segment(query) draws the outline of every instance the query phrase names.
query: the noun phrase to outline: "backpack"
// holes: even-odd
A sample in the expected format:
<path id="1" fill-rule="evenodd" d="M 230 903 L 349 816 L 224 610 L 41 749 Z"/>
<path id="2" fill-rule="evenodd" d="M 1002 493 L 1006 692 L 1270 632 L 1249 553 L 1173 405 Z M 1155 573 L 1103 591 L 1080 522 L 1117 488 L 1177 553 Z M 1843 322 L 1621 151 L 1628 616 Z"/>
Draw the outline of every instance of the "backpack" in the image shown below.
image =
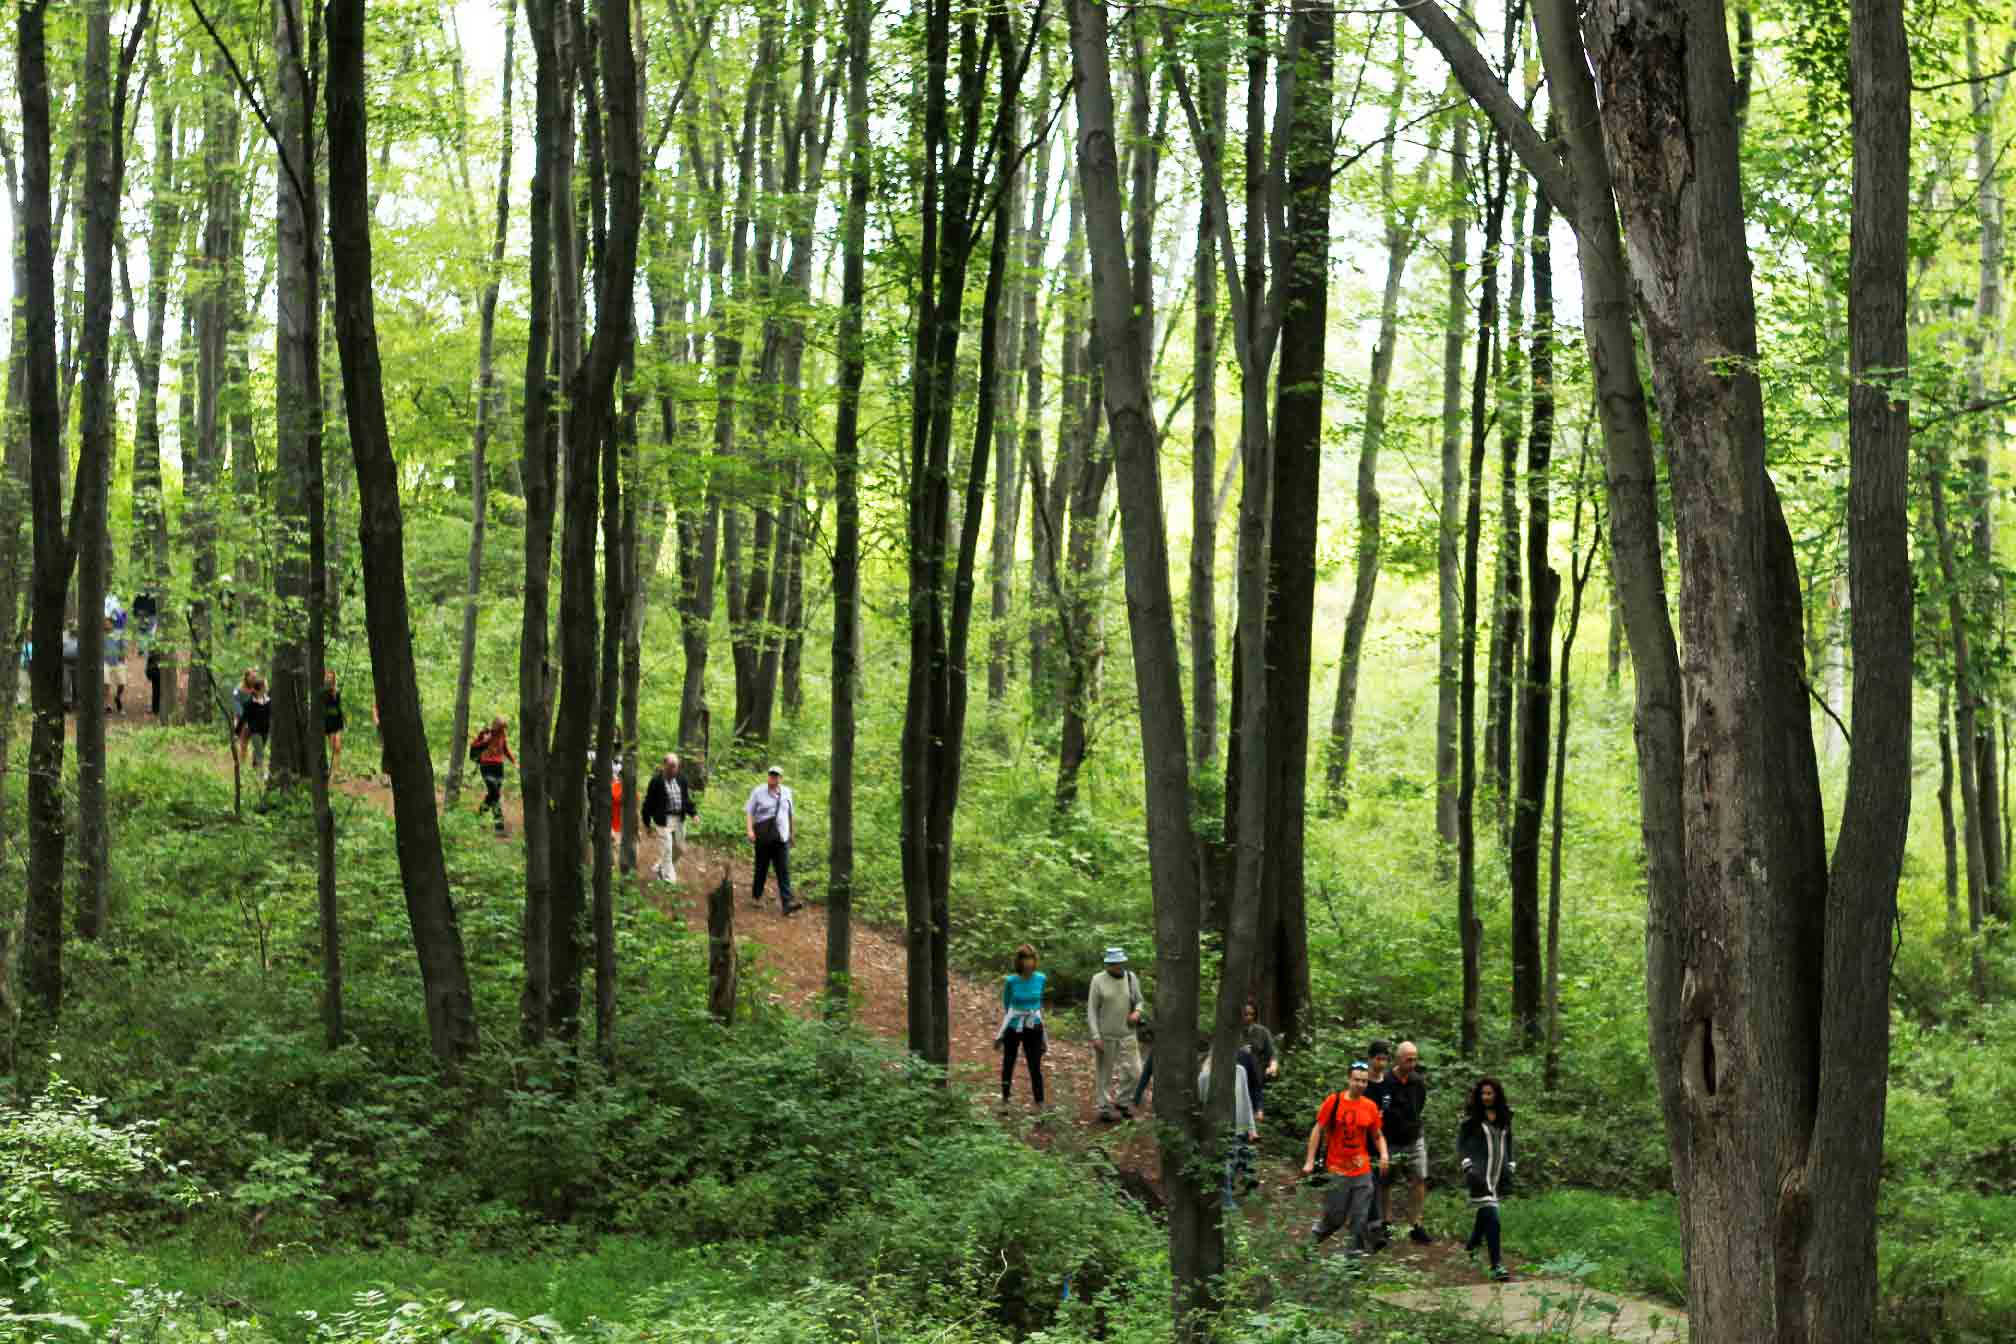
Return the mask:
<path id="1" fill-rule="evenodd" d="M 485 744 L 483 735 L 479 735 L 471 740 L 468 752 L 468 757 L 471 762 L 480 764 Z"/>
<path id="2" fill-rule="evenodd" d="M 1319 1137 L 1315 1161 L 1316 1170 L 1311 1179 L 1313 1184 L 1327 1183 L 1330 1173 L 1327 1165 L 1328 1151 L 1333 1132 L 1338 1128 L 1337 1112 L 1334 1108 L 1332 1123 L 1323 1126 Z M 1322 1108 L 1343 1097 L 1342 1092 L 1332 1092 L 1319 1105 L 1319 1123 Z"/>

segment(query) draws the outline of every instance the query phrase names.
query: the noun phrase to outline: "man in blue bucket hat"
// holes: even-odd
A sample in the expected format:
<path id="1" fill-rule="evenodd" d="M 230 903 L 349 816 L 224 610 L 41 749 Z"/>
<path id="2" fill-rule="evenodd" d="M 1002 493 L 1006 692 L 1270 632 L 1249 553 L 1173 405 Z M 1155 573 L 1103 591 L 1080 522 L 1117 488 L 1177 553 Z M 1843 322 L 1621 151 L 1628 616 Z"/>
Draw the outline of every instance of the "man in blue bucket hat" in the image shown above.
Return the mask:
<path id="1" fill-rule="evenodd" d="M 1142 997 L 1137 977 L 1129 968 L 1125 950 L 1116 946 L 1105 949 L 1103 974 L 1095 975 L 1088 991 L 1086 1011 L 1095 1059 L 1094 1103 L 1098 1120 L 1107 1121 L 1132 1117 L 1132 1096 L 1141 1065 L 1135 1031 L 1142 1019 Z"/>

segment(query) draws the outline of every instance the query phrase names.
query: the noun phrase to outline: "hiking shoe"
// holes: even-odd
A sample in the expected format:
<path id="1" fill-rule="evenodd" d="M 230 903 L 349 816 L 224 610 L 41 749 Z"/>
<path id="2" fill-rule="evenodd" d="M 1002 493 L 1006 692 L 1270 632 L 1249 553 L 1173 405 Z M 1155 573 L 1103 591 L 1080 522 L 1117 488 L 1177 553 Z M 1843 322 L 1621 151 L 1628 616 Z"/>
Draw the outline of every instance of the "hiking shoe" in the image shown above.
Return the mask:
<path id="1" fill-rule="evenodd" d="M 1408 1234 L 1409 1239 L 1417 1244 L 1426 1245 L 1432 1244 L 1435 1239 L 1419 1224 L 1414 1224 Z"/>
<path id="2" fill-rule="evenodd" d="M 1133 1115 L 1133 1110 L 1131 1106 L 1123 1106 L 1119 1108 L 1120 1119 L 1132 1121 Z"/>
<path id="3" fill-rule="evenodd" d="M 1510 1281 L 1512 1277 L 1502 1264 L 1492 1266 L 1489 1276 L 1492 1281 L 1501 1283 Z"/>

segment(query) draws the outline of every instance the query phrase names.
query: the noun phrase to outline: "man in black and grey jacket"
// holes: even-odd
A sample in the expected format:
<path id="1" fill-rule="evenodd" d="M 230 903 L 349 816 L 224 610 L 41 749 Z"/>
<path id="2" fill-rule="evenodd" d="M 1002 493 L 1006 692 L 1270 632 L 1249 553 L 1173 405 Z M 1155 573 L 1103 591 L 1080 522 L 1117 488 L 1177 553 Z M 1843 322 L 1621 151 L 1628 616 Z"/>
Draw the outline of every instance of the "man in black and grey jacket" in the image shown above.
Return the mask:
<path id="1" fill-rule="evenodd" d="M 677 883 L 676 859 L 687 847 L 686 832 L 688 819 L 698 813 L 691 792 L 680 774 L 680 760 L 676 754 L 667 754 L 662 761 L 660 770 L 652 774 L 641 809 L 641 820 L 651 828 L 658 841 L 658 857 L 653 876 L 657 881 Z"/>

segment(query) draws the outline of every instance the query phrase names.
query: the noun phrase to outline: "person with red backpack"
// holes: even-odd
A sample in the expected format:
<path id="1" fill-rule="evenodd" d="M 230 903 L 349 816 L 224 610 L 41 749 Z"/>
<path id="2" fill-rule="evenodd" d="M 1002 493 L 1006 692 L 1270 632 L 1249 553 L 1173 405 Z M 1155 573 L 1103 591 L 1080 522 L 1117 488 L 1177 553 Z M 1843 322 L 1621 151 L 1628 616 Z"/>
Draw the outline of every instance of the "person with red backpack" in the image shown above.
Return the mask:
<path id="1" fill-rule="evenodd" d="M 1331 1178 L 1321 1217 L 1314 1223 L 1314 1247 L 1347 1225 L 1353 1233 L 1353 1253 L 1364 1254 L 1380 1249 L 1386 1243 L 1382 1226 L 1378 1225 L 1370 1150 L 1376 1142 L 1379 1174 L 1385 1174 L 1389 1157 L 1379 1106 L 1364 1095 L 1370 1068 L 1363 1060 L 1351 1064 L 1346 1091 L 1327 1096 L 1309 1134 L 1303 1171 L 1306 1177 L 1315 1175 L 1320 1145 L 1325 1167 Z"/>

